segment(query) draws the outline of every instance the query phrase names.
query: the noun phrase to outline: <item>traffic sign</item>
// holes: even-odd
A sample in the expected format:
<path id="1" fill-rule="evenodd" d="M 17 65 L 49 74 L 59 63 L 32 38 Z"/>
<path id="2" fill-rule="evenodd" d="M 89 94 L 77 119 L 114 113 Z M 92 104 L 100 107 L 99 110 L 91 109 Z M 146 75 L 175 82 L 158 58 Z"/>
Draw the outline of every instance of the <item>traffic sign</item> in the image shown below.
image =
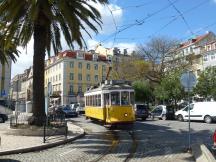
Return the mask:
<path id="1" fill-rule="evenodd" d="M 196 85 L 197 81 L 196 77 L 192 71 L 188 71 L 184 72 L 181 76 L 180 81 L 181 84 L 184 88 L 186 92 L 188 91 L 192 91 L 193 87 Z"/>

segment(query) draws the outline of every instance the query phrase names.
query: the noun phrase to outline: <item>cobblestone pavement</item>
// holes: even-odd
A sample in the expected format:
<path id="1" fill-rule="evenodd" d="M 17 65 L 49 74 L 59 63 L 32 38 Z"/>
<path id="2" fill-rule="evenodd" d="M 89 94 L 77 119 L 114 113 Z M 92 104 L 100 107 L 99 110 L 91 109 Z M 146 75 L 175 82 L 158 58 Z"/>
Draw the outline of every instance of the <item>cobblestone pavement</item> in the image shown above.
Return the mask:
<path id="1" fill-rule="evenodd" d="M 157 161 L 166 162 L 181 162 L 186 161 L 191 162 L 195 161 L 191 154 L 183 152 L 188 145 L 187 122 L 169 121 L 138 121 L 135 123 L 133 131 L 120 129 L 110 130 L 105 128 L 99 124 L 84 120 L 84 118 L 74 118 L 73 123 L 79 125 L 84 128 L 87 134 L 84 138 L 75 141 L 71 143 L 43 151 L 37 152 L 4 156 L 0 157 L 1 161 L 17 161 L 32 162 L 30 161 L 39 162 L 59 162 L 63 161 L 67 162 L 71 161 L 78 162 L 90 161 L 88 162 L 105 161 L 115 162 L 122 161 L 129 161 L 133 162 L 137 161 L 150 162 L 159 162 Z M 212 141 L 211 136 L 216 124 L 196 123 L 191 123 L 192 133 L 192 143 L 205 143 L 210 145 Z"/>

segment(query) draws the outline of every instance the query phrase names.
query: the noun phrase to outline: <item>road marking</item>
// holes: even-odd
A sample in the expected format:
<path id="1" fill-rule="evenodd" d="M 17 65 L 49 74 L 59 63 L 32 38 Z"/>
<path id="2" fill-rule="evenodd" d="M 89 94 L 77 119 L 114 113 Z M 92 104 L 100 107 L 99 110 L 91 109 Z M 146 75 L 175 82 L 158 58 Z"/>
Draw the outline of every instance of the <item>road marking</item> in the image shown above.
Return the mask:
<path id="1" fill-rule="evenodd" d="M 70 153 L 71 152 L 78 149 L 75 148 L 73 149 L 72 149 L 68 151 L 64 152 L 58 155 L 61 156 L 65 156 L 65 155 Z"/>

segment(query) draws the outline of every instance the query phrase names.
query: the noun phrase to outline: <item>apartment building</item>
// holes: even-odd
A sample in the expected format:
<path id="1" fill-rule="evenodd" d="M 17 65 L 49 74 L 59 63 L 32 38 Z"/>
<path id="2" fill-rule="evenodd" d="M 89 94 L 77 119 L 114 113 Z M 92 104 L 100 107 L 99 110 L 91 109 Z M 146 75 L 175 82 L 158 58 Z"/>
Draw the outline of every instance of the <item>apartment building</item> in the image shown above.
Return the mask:
<path id="1" fill-rule="evenodd" d="M 206 48 L 205 46 L 210 42 L 212 42 L 216 40 L 216 38 L 215 34 L 211 32 L 207 32 L 206 34 L 198 36 L 188 40 L 188 41 L 181 43 L 174 51 L 174 57 L 168 60 L 167 61 L 168 65 L 169 63 L 173 65 L 175 64 L 184 68 L 188 69 L 192 71 L 197 75 L 205 68 L 204 63 L 204 58 L 206 50 Z M 206 66 L 208 66 L 207 63 Z"/>
<path id="2" fill-rule="evenodd" d="M 107 61 L 107 57 L 99 54 L 82 51 L 72 51 L 68 50 L 58 54 L 58 56 L 52 57 L 46 61 L 45 74 L 45 91 L 47 91 L 47 86 L 49 82 L 51 83 L 53 92 L 51 98 L 52 101 L 58 104 L 69 104 L 73 102 L 76 102 L 83 99 L 84 92 L 89 88 L 97 84 L 106 79 L 106 75 L 109 67 L 109 65 Z"/>
<path id="3" fill-rule="evenodd" d="M 206 67 L 215 66 L 216 66 L 216 40 L 211 42 L 210 42 L 206 44 L 203 48 L 203 68 L 205 69 Z"/>

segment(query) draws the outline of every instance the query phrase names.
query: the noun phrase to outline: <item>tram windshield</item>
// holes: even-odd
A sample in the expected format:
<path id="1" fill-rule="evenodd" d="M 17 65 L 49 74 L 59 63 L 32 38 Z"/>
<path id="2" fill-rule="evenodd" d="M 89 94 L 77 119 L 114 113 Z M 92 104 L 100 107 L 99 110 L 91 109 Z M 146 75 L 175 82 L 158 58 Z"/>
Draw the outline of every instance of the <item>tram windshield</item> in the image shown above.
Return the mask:
<path id="1" fill-rule="evenodd" d="M 129 92 L 121 92 L 121 105 L 129 105 Z"/>
<path id="2" fill-rule="evenodd" d="M 118 92 L 111 92 L 111 104 L 114 105 L 120 105 L 120 93 Z"/>
<path id="3" fill-rule="evenodd" d="M 127 91 L 123 91 L 123 92 L 113 92 L 109 93 L 111 94 L 111 105 L 119 105 L 121 104 L 123 106 L 127 105 L 134 104 L 134 92 L 131 92 L 131 93 Z M 106 98 L 108 99 L 108 97 L 106 94 Z M 120 98 L 120 93 L 121 93 L 121 97 Z M 106 101 L 105 101 L 106 103 L 108 102 Z"/>

